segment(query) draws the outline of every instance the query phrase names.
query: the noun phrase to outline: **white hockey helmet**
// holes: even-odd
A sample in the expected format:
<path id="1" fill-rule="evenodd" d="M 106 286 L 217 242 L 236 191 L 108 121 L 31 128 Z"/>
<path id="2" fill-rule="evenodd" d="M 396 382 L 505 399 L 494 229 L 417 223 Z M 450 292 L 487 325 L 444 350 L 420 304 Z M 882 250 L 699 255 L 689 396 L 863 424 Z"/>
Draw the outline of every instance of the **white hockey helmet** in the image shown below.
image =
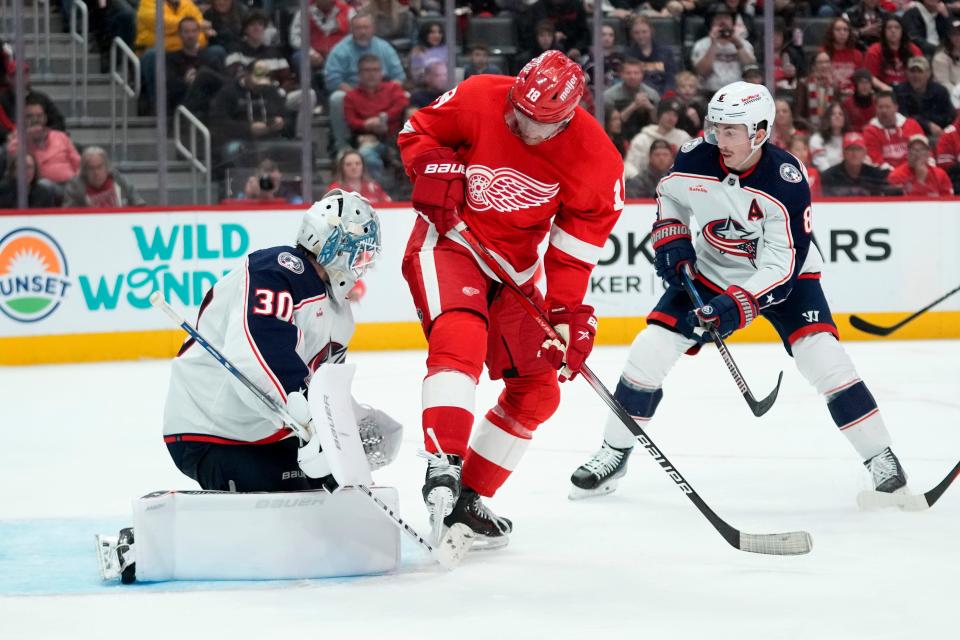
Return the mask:
<path id="1" fill-rule="evenodd" d="M 716 131 L 716 124 L 745 124 L 752 149 L 759 149 L 763 143 L 770 139 L 776 111 L 775 103 L 766 86 L 741 81 L 737 81 L 724 86 L 715 93 L 708 104 L 704 125 L 704 139 L 711 144 L 717 144 Z M 756 136 L 759 128 L 765 129 L 765 136 L 758 140 Z"/>
<path id="2" fill-rule="evenodd" d="M 310 207 L 303 217 L 297 236 L 297 242 L 315 255 L 318 263 L 325 268 L 330 279 L 333 297 L 336 302 L 344 300 L 357 281 L 377 258 L 381 251 L 380 222 L 377 214 L 368 201 L 357 193 L 335 189 L 327 193 Z"/>

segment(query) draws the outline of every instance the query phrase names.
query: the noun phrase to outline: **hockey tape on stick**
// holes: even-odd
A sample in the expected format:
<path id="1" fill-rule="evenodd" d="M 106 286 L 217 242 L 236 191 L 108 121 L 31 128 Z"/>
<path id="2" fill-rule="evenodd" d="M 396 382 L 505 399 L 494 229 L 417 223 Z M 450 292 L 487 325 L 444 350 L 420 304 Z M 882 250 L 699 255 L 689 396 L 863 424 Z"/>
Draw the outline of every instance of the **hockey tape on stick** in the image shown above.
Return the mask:
<path id="1" fill-rule="evenodd" d="M 673 481 L 730 545 L 742 551 L 773 555 L 799 555 L 808 553 L 812 548 L 812 536 L 804 531 L 770 534 L 756 534 L 744 533 L 728 524 L 713 511 L 659 449 L 640 426 L 614 397 L 585 363 L 580 370 L 581 375 Z M 549 339 L 564 341 L 548 320 L 542 309 L 517 284 L 462 221 L 454 228 L 507 288 L 512 291 L 521 305 L 539 325 Z"/>
<path id="2" fill-rule="evenodd" d="M 432 546 L 385 503 L 374 495 L 366 485 L 354 485 L 377 505 L 386 518 L 403 531 L 421 547 L 426 550 L 443 568 L 452 569 L 460 562 L 472 543 L 473 533 L 466 526 L 458 523 L 449 529 L 446 535 L 436 547 Z M 244 384 L 252 393 L 272 410 L 304 440 L 309 441 L 310 435 L 309 430 L 290 416 L 285 407 L 263 392 L 241 372 L 191 325 L 177 314 L 165 301 L 159 291 L 155 291 L 150 297 L 151 304 L 162 311 L 193 338 L 229 372 Z"/>

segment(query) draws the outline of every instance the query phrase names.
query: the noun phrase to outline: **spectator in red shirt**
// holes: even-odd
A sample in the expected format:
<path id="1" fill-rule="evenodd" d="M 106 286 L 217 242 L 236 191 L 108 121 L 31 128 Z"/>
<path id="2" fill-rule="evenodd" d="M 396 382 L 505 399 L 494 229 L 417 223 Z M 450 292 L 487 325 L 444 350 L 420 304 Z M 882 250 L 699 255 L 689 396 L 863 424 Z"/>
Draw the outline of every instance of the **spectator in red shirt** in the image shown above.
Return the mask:
<path id="1" fill-rule="evenodd" d="M 46 124 L 46 116 L 42 102 L 33 96 L 27 96 L 25 110 L 26 135 L 28 151 L 35 157 L 37 164 L 37 173 L 40 178 L 59 184 L 65 183 L 77 175 L 80 167 L 80 155 L 69 137 L 66 133 L 48 128 Z M 16 155 L 18 144 L 15 129 L 9 137 L 7 151 L 10 156 Z"/>
<path id="2" fill-rule="evenodd" d="M 848 116 L 851 129 L 862 133 L 863 128 L 873 119 L 876 113 L 876 99 L 874 91 L 872 74 L 866 69 L 858 69 L 854 74 L 854 94 L 844 99 L 843 106 Z"/>
<path id="3" fill-rule="evenodd" d="M 892 90 L 893 85 L 906 81 L 906 68 L 907 62 L 910 58 L 923 55 L 920 49 L 905 36 L 901 20 L 897 16 L 889 15 L 884 18 L 881 40 L 868 48 L 864 60 L 864 66 L 874 75 L 874 86 L 881 90 Z"/>
<path id="4" fill-rule="evenodd" d="M 960 114 L 954 123 L 947 127 L 938 140 L 936 162 L 938 167 L 944 170 L 951 179 L 953 183 L 955 193 L 960 193 Z"/>
<path id="5" fill-rule="evenodd" d="M 387 141 L 395 139 L 400 128 L 403 111 L 409 102 L 409 98 L 401 85 L 394 81 L 384 81 L 382 63 L 377 55 L 368 53 L 361 56 L 358 62 L 358 85 L 346 94 L 344 101 L 344 112 L 346 120 L 372 178 L 380 182 L 384 168 L 384 157 L 388 152 Z"/>
<path id="6" fill-rule="evenodd" d="M 909 137 L 907 161 L 892 171 L 888 177 L 889 184 L 902 186 L 905 196 L 933 197 L 948 196 L 954 193 L 950 179 L 944 171 L 935 165 L 930 164 L 930 146 L 927 137 L 921 133 Z"/>
<path id="7" fill-rule="evenodd" d="M 832 63 L 834 80 L 845 96 L 853 93 L 853 75 L 856 70 L 863 65 L 864 54 L 855 47 L 855 41 L 850 23 L 842 16 L 834 19 L 830 27 L 826 32 L 821 50 L 827 53 Z"/>
<path id="8" fill-rule="evenodd" d="M 905 163 L 907 159 L 907 142 L 914 136 L 923 134 L 922 128 L 917 121 L 898 113 L 896 97 L 892 92 L 880 92 L 877 97 L 876 116 L 863 130 L 867 151 L 873 164 L 882 168 L 895 168 Z"/>
<path id="9" fill-rule="evenodd" d="M 334 173 L 334 179 L 326 189 L 329 191 L 337 188 L 358 193 L 365 198 L 372 204 L 377 204 L 391 201 L 390 197 L 379 183 L 371 178 L 366 170 L 363 156 L 357 151 L 353 149 L 344 149 L 338 154 Z"/>

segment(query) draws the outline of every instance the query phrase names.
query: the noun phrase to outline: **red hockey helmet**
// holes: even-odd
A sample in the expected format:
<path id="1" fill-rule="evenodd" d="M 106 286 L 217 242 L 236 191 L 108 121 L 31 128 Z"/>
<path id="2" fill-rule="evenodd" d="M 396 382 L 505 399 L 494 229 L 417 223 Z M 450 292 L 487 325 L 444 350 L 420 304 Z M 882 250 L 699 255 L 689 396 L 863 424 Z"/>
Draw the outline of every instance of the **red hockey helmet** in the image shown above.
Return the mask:
<path id="1" fill-rule="evenodd" d="M 510 101 L 518 112 L 539 123 L 558 123 L 568 119 L 573 113 L 580 101 L 584 90 L 584 76 L 580 67 L 560 51 L 550 50 L 527 63 L 518 75 L 510 92 Z"/>

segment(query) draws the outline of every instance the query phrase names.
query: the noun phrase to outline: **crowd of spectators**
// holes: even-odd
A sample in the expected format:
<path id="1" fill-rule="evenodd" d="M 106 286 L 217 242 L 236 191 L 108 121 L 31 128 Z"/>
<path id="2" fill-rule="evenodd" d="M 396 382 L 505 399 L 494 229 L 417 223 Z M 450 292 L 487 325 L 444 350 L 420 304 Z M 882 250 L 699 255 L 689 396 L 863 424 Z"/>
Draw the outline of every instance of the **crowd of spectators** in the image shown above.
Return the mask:
<path id="1" fill-rule="evenodd" d="M 456 51 L 451 52 L 440 0 L 310 0 L 304 34 L 298 0 L 100 0 L 91 11 L 91 31 L 104 59 L 114 36 L 126 40 L 141 58 L 143 115 L 157 111 L 154 83 L 158 58 L 155 44 L 157 3 L 162 4 L 167 115 L 182 104 L 209 126 L 214 138 L 214 177 L 235 169 L 251 175 L 241 190 L 223 187 L 224 198 L 290 202 L 278 176 L 274 190 L 261 188 L 278 169 L 274 156 L 295 144 L 306 127 L 330 127 L 314 156 L 328 160 L 337 184 L 354 186 L 378 201 L 403 198 L 407 188 L 394 141 L 411 110 L 428 106 L 455 83 L 477 74 L 516 73 L 528 60 L 548 49 L 560 49 L 582 65 L 592 88 L 602 79 L 605 127 L 624 158 L 628 197 L 649 197 L 683 142 L 701 134 L 707 101 L 716 88 L 737 80 L 767 84 L 759 0 L 606 0 L 601 34 L 603 78 L 595 78 L 591 0 L 456 0 Z M 944 195 L 960 189 L 960 0 L 779 0 L 775 2 L 773 78 L 776 102 L 771 142 L 791 151 L 806 165 L 814 195 Z M 31 89 L 27 97 L 29 200 L 35 202 L 98 203 L 105 197 L 125 207 L 140 200 L 101 151 L 82 156 L 65 131 L 65 120 L 53 100 Z M 8 151 L 0 166 L 0 195 L 9 200 L 10 153 L 17 148 L 8 55 L 0 83 L 0 140 Z M 477 32 L 493 40 L 477 40 L 471 22 L 492 16 L 508 19 L 510 32 Z M 301 62 L 307 66 L 309 93 L 301 93 Z M 583 105 L 593 110 L 593 97 L 588 92 Z M 300 122 L 305 108 L 312 121 Z M 452 53 L 457 69 L 447 67 Z"/>

